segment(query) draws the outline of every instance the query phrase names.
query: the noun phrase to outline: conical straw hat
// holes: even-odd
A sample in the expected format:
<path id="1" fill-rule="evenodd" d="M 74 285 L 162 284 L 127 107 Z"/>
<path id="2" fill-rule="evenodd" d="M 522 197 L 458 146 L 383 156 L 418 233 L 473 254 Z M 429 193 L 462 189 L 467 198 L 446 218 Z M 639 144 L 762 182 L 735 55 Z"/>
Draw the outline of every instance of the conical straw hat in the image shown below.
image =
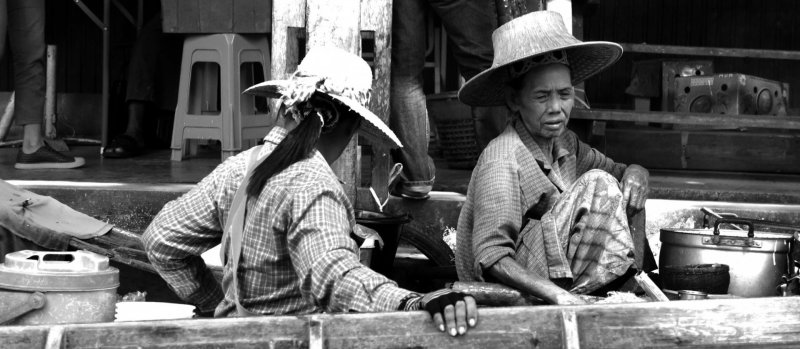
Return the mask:
<path id="1" fill-rule="evenodd" d="M 552 11 L 536 11 L 514 19 L 496 29 L 492 36 L 494 51 L 494 59 L 491 67 L 470 79 L 459 91 L 459 99 L 466 104 L 474 106 L 494 106 L 505 105 L 504 89 L 512 78 L 509 67 L 513 64 L 536 58 L 549 53 L 563 50 L 566 54 L 571 71 L 572 83 L 577 84 L 605 69 L 619 59 L 622 53 L 622 47 L 615 43 L 602 41 L 582 42 L 569 33 L 560 14 Z"/>

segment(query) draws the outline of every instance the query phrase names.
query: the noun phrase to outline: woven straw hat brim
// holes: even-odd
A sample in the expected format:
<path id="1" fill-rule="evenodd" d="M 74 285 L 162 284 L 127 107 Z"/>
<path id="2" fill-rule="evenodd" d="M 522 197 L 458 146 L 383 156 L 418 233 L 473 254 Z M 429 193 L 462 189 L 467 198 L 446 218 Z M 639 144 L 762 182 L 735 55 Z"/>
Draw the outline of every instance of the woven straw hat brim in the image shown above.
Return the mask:
<path id="1" fill-rule="evenodd" d="M 622 47 L 615 43 L 600 41 L 593 42 L 580 42 L 539 52 L 523 58 L 505 63 L 488 69 L 475 76 L 463 85 L 458 94 L 459 100 L 468 105 L 475 106 L 498 106 L 505 105 L 505 89 L 510 79 L 507 67 L 512 64 L 543 55 L 547 53 L 562 50 L 566 51 L 571 71 L 571 78 L 573 85 L 578 84 L 604 70 L 618 60 L 622 54 Z"/>
<path id="2" fill-rule="evenodd" d="M 317 90 L 318 95 L 330 99 L 346 109 L 344 111 L 353 113 L 361 117 L 363 120 L 358 132 L 372 141 L 381 144 L 387 144 L 393 147 L 402 148 L 402 144 L 393 131 L 376 115 L 359 103 L 349 98 L 330 94 Z M 291 81 L 285 80 L 273 80 L 257 84 L 245 90 L 243 93 L 259 95 L 265 96 L 271 98 L 279 98 L 285 95 Z"/>

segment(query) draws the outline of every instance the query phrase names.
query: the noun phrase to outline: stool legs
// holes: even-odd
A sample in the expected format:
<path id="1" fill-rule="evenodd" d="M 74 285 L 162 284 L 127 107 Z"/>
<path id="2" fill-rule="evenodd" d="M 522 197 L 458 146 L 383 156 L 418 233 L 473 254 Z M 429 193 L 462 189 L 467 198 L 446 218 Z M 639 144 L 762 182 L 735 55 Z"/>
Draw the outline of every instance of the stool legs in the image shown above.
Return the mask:
<path id="1" fill-rule="evenodd" d="M 195 155 L 196 144 L 188 140 L 205 139 L 220 140 L 222 160 L 243 150 L 243 145 L 254 144 L 245 140 L 262 138 L 272 125 L 266 110 L 257 110 L 254 96 L 242 95 L 241 91 L 253 84 L 269 78 L 263 75 L 256 77 L 249 70 L 269 71 L 269 63 L 268 43 L 265 37 L 247 37 L 236 34 L 214 34 L 188 37 L 184 43 L 183 57 L 181 69 L 181 80 L 173 130 L 171 160 L 180 161 L 187 155 Z M 243 69 L 252 65 L 259 68 Z"/>

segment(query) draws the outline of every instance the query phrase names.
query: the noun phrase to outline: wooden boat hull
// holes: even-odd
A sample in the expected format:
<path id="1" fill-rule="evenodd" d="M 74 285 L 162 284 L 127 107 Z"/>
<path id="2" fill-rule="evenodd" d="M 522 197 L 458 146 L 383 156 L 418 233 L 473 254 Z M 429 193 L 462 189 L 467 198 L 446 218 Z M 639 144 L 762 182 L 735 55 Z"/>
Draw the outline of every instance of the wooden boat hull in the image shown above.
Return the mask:
<path id="1" fill-rule="evenodd" d="M 727 348 L 732 346 L 757 347 L 800 347 L 800 297 L 737 299 L 659 302 L 605 305 L 481 308 L 479 324 L 466 335 L 452 338 L 436 330 L 425 312 L 291 316 L 109 323 L 51 326 L 16 326 L 0 327 L 0 343 L 7 349 L 44 348 L 48 341 L 55 347 L 72 348 L 119 348 L 128 347 L 151 348 L 199 348 L 222 347 L 253 348 L 490 348 L 576 348 L 612 347 L 627 348 L 660 347 L 668 348 L 689 347 Z"/>

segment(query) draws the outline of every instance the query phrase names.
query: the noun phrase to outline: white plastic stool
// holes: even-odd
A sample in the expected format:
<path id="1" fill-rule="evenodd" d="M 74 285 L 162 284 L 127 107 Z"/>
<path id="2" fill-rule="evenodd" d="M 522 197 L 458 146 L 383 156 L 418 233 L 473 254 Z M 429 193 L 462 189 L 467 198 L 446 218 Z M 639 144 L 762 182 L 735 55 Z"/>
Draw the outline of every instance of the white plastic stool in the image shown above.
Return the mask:
<path id="1" fill-rule="evenodd" d="M 243 90 L 252 85 L 269 79 L 270 63 L 269 43 L 266 37 L 262 35 L 247 36 L 236 34 L 191 35 L 185 39 L 183 49 L 178 99 L 175 114 L 171 146 L 172 150 L 171 159 L 180 162 L 186 155 L 196 155 L 196 144 L 188 140 L 207 139 L 220 140 L 222 161 L 243 150 L 243 141 L 262 139 L 274 123 L 268 116 L 268 110 L 256 110 L 256 98 L 264 98 L 240 94 Z M 263 74 L 256 74 L 258 64 Z M 256 141 L 246 143 L 250 146 L 255 145 Z"/>

